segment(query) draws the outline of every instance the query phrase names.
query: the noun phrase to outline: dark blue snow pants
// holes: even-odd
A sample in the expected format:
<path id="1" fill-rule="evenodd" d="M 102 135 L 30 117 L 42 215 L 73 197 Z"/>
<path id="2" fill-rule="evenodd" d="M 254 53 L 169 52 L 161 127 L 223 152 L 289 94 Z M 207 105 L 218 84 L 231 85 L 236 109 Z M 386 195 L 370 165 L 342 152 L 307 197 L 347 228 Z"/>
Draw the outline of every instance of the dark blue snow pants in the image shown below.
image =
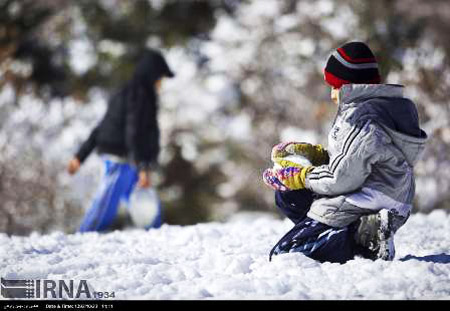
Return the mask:
<path id="1" fill-rule="evenodd" d="M 355 257 L 357 247 L 354 241 L 355 228 L 351 225 L 343 228 L 334 228 L 314 220 L 306 216 L 309 209 L 314 200 L 319 197 L 311 191 L 303 189 L 285 192 L 275 191 L 275 203 L 281 212 L 294 222 L 295 226 L 275 245 L 270 254 L 270 258 L 274 255 L 293 252 L 300 252 L 313 259 L 322 262 L 332 262 L 343 263 Z"/>

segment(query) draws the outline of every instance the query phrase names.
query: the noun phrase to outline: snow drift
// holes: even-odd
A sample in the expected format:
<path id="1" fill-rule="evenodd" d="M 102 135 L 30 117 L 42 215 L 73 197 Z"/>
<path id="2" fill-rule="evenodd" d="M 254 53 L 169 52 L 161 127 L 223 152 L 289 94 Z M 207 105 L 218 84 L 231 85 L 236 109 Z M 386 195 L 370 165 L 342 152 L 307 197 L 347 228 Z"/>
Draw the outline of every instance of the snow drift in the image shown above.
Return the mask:
<path id="1" fill-rule="evenodd" d="M 327 263 L 321 264 L 298 253 L 281 255 L 268 262 L 268 254 L 271 248 L 292 225 L 289 220 L 278 220 L 268 216 L 247 214 L 236 217 L 225 223 L 208 223 L 191 226 L 174 226 L 164 225 L 161 229 L 145 231 L 135 229 L 102 234 L 94 233 L 66 235 L 58 232 L 48 235 L 33 234 L 27 237 L 0 235 L 0 275 L 7 279 L 86 280 L 93 291 L 114 292 L 115 299 L 286 299 L 450 299 L 450 215 L 439 209 L 428 215 L 414 214 L 405 226 L 399 230 L 396 236 L 397 256 L 393 262 L 374 261 L 358 258 L 343 265 Z"/>

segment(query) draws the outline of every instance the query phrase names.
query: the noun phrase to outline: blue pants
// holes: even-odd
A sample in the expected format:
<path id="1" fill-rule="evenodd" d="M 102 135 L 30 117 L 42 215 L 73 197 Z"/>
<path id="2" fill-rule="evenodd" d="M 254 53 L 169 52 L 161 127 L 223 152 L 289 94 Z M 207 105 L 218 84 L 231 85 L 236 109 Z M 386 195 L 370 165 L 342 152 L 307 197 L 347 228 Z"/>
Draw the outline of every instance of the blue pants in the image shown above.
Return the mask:
<path id="1" fill-rule="evenodd" d="M 323 262 L 334 262 L 343 263 L 355 257 L 358 248 L 355 243 L 353 236 L 355 232 L 355 228 L 351 225 L 344 228 L 335 228 L 318 222 L 306 216 L 307 213 L 313 201 L 318 197 L 309 190 L 295 190 L 297 191 L 281 192 L 279 191 L 275 192 L 275 203 L 281 212 L 294 222 L 294 227 L 275 245 L 270 254 L 270 258 L 275 255 L 292 252 L 300 252 L 313 259 Z"/>
<path id="2" fill-rule="evenodd" d="M 119 207 L 121 201 L 129 202 L 129 198 L 135 187 L 138 180 L 138 173 L 136 168 L 127 163 L 121 163 L 113 162 L 109 160 L 105 160 L 105 174 L 101 181 L 100 186 L 91 207 L 87 212 L 79 228 L 79 232 L 98 231 L 104 231 L 112 224 L 117 214 Z M 161 215 L 158 215 L 158 218 L 153 225 L 155 227 L 161 226 Z"/>

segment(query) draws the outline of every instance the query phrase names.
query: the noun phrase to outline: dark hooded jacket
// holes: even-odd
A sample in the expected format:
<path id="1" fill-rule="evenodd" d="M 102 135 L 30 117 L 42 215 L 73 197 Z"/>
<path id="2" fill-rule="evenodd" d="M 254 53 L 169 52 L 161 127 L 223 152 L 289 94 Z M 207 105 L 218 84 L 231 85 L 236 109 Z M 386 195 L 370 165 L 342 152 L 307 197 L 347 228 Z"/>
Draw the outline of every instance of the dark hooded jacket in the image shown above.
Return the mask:
<path id="1" fill-rule="evenodd" d="M 84 161 L 95 148 L 102 154 L 110 154 L 125 158 L 140 169 L 147 169 L 152 165 L 156 164 L 159 151 L 159 129 L 157 121 L 157 96 L 154 85 L 156 81 L 163 77 L 173 77 L 173 74 L 162 55 L 158 52 L 153 50 L 146 50 L 137 66 L 133 77 L 124 85 L 120 91 L 110 98 L 107 111 L 103 118 L 93 130 L 88 138 L 82 145 L 76 155 L 80 162 Z"/>

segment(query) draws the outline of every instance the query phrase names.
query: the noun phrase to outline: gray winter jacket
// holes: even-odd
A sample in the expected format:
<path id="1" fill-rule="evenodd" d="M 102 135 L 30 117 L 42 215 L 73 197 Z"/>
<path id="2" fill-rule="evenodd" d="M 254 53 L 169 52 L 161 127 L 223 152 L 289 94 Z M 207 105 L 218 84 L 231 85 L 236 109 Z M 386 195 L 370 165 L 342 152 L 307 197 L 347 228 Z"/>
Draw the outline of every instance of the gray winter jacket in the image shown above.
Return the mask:
<path id="1" fill-rule="evenodd" d="M 314 192 L 324 196 L 312 204 L 308 217 L 334 227 L 345 227 L 363 215 L 373 213 L 383 209 L 395 210 L 401 216 L 409 216 L 415 192 L 415 185 L 413 167 L 424 149 L 427 135 L 419 126 L 417 109 L 412 101 L 403 97 L 403 86 L 398 85 L 350 84 L 340 88 L 340 101 L 337 114 L 328 138 L 328 151 L 330 158 L 329 164 L 314 168 L 306 179 L 306 187 Z"/>

